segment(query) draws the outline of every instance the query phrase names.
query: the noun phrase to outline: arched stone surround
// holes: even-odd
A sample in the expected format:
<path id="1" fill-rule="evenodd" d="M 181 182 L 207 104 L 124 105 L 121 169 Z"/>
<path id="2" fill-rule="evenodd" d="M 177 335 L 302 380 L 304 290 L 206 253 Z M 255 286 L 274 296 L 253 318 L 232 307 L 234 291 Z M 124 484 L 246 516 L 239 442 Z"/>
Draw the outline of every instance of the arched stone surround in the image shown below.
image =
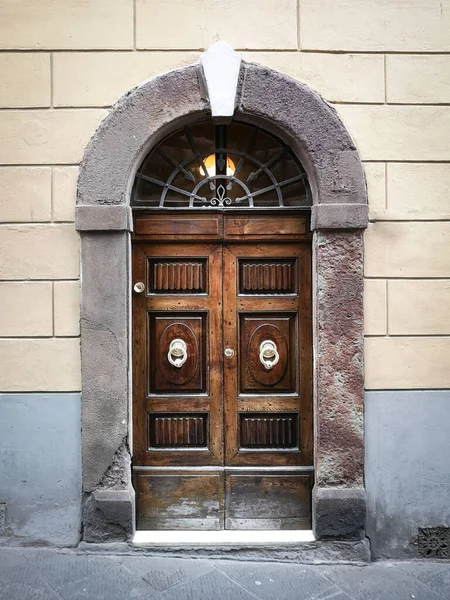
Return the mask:
<path id="1" fill-rule="evenodd" d="M 349 135 L 333 109 L 309 88 L 279 73 L 259 65 L 241 61 L 233 115 L 239 120 L 259 124 L 284 139 L 298 156 L 308 173 L 313 195 L 312 217 L 314 269 L 313 302 L 314 306 L 315 486 L 313 493 L 313 525 L 317 538 L 360 538 L 364 534 L 365 500 L 363 481 L 364 444 L 363 439 L 363 230 L 367 226 L 368 212 L 365 180 L 359 156 Z M 137 87 L 119 101 L 95 133 L 88 146 L 81 166 L 78 188 L 76 227 L 80 233 L 82 282 L 81 321 L 83 440 L 84 540 L 91 541 L 129 540 L 133 530 L 134 512 L 134 493 L 131 483 L 130 448 L 131 341 L 130 336 L 130 279 L 129 256 L 132 223 L 129 199 L 135 173 L 144 155 L 162 138 L 176 128 L 211 116 L 207 83 L 201 63 L 162 75 Z"/>

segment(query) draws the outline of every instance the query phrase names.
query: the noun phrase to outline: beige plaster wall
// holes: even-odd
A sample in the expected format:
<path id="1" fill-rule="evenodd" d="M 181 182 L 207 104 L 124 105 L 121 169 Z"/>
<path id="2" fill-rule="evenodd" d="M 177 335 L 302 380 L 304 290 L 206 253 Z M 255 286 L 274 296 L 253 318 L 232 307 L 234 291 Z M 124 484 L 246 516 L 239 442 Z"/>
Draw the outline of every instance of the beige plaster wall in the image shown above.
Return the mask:
<path id="1" fill-rule="evenodd" d="M 366 235 L 366 388 L 373 389 L 450 388 L 450 29 L 450 0 L 226 0 L 92 0 L 86 3 L 79 0 L 24 0 L 0 4 L 0 243 L 0 363 L 2 373 L 0 391 L 76 391 L 80 389 L 79 344 L 79 271 L 78 240 L 73 223 L 78 165 L 86 143 L 111 106 L 125 91 L 151 76 L 196 61 L 201 51 L 220 38 L 241 52 L 244 58 L 271 66 L 311 86 L 336 108 L 359 148 L 367 174 L 371 222 Z"/>

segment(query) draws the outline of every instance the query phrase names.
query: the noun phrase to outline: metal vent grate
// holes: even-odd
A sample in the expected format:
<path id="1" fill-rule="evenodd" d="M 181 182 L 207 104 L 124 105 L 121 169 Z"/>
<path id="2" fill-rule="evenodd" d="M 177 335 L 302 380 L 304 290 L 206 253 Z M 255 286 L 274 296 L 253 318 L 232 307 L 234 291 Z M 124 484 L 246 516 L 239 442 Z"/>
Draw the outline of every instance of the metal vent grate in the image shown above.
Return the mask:
<path id="1" fill-rule="evenodd" d="M 421 557 L 428 558 L 438 558 L 445 559 L 450 557 L 449 547 L 450 545 L 450 528 L 442 526 L 443 527 L 423 528 L 418 528 L 418 552 Z"/>

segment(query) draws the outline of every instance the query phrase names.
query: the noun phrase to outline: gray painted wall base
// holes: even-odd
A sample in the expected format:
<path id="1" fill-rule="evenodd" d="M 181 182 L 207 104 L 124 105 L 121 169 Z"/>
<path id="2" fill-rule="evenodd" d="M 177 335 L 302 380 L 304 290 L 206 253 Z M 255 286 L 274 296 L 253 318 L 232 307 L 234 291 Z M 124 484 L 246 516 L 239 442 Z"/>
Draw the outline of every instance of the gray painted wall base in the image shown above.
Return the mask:
<path id="1" fill-rule="evenodd" d="M 417 539 L 418 527 L 450 526 L 450 391 L 426 391 L 379 391 L 366 393 L 366 459 L 365 480 L 367 500 L 367 534 L 371 541 L 372 553 L 375 558 L 403 558 L 417 556 Z"/>
<path id="2" fill-rule="evenodd" d="M 80 395 L 76 393 L 50 394 L 0 394 L 0 504 L 6 507 L 4 534 L 14 543 L 29 543 L 65 546 L 76 545 L 79 540 L 81 517 L 81 418 Z"/>
<path id="3" fill-rule="evenodd" d="M 450 479 L 448 458 L 450 454 L 450 391 L 366 392 L 366 464 L 365 479 L 367 503 L 367 534 L 370 539 L 374 558 L 397 558 L 417 556 L 417 527 L 450 526 Z M 5 513 L 4 530 L 11 544 L 28 543 L 69 546 L 78 544 L 81 518 L 80 394 L 0 394 L 0 507 Z M 310 549 L 277 549 L 273 559 L 290 560 L 315 560 L 322 556 L 328 561 L 341 560 L 344 554 L 348 560 L 364 560 L 367 542 L 325 542 Z M 235 549 L 237 556 L 253 556 L 253 550 Z M 193 554 L 201 554 L 203 549 L 188 549 Z M 176 549 L 160 551 L 177 553 Z M 91 548 L 92 544 L 84 544 L 84 548 Z M 343 553 L 339 559 L 338 546 Z M 97 544 L 100 551 L 104 544 Z M 256 552 L 256 560 L 262 553 Z"/>

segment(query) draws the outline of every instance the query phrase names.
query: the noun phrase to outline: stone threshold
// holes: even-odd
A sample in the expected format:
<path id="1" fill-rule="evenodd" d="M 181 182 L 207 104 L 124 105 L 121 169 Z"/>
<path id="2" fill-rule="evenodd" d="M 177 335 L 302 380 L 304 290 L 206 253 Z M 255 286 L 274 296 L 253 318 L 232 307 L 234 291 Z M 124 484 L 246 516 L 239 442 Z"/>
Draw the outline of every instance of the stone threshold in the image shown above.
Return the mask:
<path id="1" fill-rule="evenodd" d="M 200 545 L 204 547 L 211 546 L 264 546 L 277 544 L 288 545 L 314 542 L 315 538 L 312 530 L 238 530 L 204 531 L 161 530 L 155 531 L 141 530 L 135 532 L 132 542 L 136 547 L 187 547 L 191 546 L 196 547 Z"/>

